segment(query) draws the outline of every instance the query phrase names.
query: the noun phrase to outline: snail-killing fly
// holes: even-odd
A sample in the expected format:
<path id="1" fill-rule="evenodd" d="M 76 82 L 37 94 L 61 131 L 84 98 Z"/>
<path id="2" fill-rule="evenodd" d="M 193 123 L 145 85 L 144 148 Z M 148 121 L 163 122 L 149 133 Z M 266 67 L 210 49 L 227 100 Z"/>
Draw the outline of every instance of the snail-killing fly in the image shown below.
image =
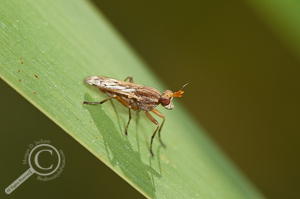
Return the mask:
<path id="1" fill-rule="evenodd" d="M 165 121 L 165 117 L 155 108 L 160 104 L 168 110 L 173 110 L 174 106 L 172 101 L 174 97 L 181 97 L 184 92 L 182 89 L 188 84 L 186 84 L 178 91 L 173 93 L 171 90 L 165 90 L 161 95 L 161 92 L 154 88 L 133 83 L 133 78 L 130 76 L 123 81 L 118 80 L 110 78 L 99 76 L 91 76 L 86 78 L 86 82 L 90 85 L 98 87 L 101 92 L 105 93 L 110 97 L 100 102 L 89 102 L 83 101 L 82 104 L 102 104 L 107 101 L 113 98 L 117 99 L 123 105 L 128 108 L 129 112 L 129 119 L 126 126 L 125 131 L 126 136 L 128 128 L 131 118 L 131 108 L 135 111 L 144 111 L 148 119 L 157 126 L 151 138 L 150 147 L 150 152 L 153 157 L 154 155 L 152 148 L 153 139 L 158 131 L 158 135 L 160 143 L 165 147 L 165 145 L 161 139 L 160 133 Z M 150 113 L 150 111 L 163 119 L 161 126 L 153 117 Z"/>

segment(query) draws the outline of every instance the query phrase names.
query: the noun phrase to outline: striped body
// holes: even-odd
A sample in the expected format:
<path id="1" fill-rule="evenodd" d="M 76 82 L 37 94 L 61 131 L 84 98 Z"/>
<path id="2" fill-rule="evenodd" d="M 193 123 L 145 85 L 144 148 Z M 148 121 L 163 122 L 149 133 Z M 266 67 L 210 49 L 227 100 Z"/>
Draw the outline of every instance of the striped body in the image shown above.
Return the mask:
<path id="1" fill-rule="evenodd" d="M 152 111 L 156 106 L 160 104 L 161 92 L 154 88 L 133 83 L 118 80 L 100 76 L 91 76 L 86 79 L 87 84 L 98 87 L 101 91 L 109 96 L 117 95 L 127 102 L 128 104 L 133 106 L 135 111 L 141 111 L 139 110 L 148 111 Z"/>

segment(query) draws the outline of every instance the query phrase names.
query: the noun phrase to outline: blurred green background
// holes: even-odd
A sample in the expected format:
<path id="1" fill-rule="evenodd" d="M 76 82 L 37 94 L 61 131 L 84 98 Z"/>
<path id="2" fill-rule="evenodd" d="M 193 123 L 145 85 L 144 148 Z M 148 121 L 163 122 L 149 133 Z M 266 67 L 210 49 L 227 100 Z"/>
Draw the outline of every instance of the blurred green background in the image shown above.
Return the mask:
<path id="1" fill-rule="evenodd" d="M 300 198 L 299 146 L 300 118 L 299 93 L 300 61 L 293 50 L 260 16 L 253 7 L 251 8 L 244 2 L 234 0 L 228 1 L 138 1 L 134 0 L 122 1 L 95 0 L 94 2 L 135 50 L 166 84 L 172 90 L 177 90 L 187 82 L 191 83 L 185 88 L 185 95 L 180 100 L 224 151 L 239 168 L 267 198 Z M 10 130 L 28 133 L 28 137 L 12 138 L 7 131 L 1 133 L 1 140 L 15 140 L 14 143 L 3 142 L 0 155 L 10 164 L 4 164 L 1 175 L 6 179 L 12 179 L 9 169 L 13 169 L 17 177 L 27 170 L 27 165 L 20 166 L 26 150 L 33 140 L 44 139 L 53 140 L 52 144 L 66 153 L 66 167 L 62 174 L 63 178 L 45 182 L 51 184 L 52 191 L 32 177 L 8 197 L 15 198 L 26 197 L 26 190 L 36 189 L 36 194 L 48 198 L 67 196 L 76 198 L 81 197 L 131 198 L 142 198 L 142 196 L 116 175 L 85 149 L 24 99 L 1 80 L 0 115 L 1 126 Z M 103 185 L 96 184 L 92 181 L 103 177 Z M 12 182 L 1 182 L 3 191 Z M 89 169 L 98 173 L 91 173 L 87 169 L 87 163 Z M 13 106 L 16 112 L 10 113 Z M 12 164 L 19 165 L 11 168 Z"/>
<path id="2" fill-rule="evenodd" d="M 171 90 L 178 90 L 185 82 L 191 82 L 185 89 L 185 95 L 180 100 L 231 159 L 242 171 L 261 191 L 266 197 L 275 199 L 290 198 L 300 198 L 300 174 L 299 170 L 300 134 L 300 94 L 299 90 L 300 82 L 300 63 L 292 49 L 284 42 L 287 41 L 272 30 L 271 25 L 276 26 L 276 21 L 267 23 L 261 16 L 268 13 L 258 13 L 259 8 L 250 7 L 246 2 L 234 0 L 226 1 L 219 0 L 209 1 L 140 1 L 134 0 L 122 1 L 94 0 L 99 8 L 143 58 L 159 77 L 164 80 Z"/>

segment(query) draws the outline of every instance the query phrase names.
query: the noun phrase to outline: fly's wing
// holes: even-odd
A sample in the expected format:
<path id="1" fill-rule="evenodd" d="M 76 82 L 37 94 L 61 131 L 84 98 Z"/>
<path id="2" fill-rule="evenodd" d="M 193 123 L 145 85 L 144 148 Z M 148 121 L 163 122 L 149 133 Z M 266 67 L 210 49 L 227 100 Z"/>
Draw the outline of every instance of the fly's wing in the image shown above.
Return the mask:
<path id="1" fill-rule="evenodd" d="M 119 94 L 128 96 L 128 98 L 134 98 L 138 97 L 135 95 L 136 90 L 143 87 L 143 86 L 138 84 L 122 81 L 105 77 L 99 76 L 91 76 L 86 79 L 86 81 L 87 83 L 93 86 L 100 88 L 102 91 L 107 92 Z"/>
<path id="2" fill-rule="evenodd" d="M 138 84 L 132 83 L 121 81 L 115 80 L 119 82 L 116 83 L 114 82 L 105 86 L 105 90 L 109 91 L 110 92 L 116 92 L 114 93 L 119 94 L 127 96 L 129 98 L 137 98 L 136 93 L 137 89 L 142 88 L 143 86 Z"/>

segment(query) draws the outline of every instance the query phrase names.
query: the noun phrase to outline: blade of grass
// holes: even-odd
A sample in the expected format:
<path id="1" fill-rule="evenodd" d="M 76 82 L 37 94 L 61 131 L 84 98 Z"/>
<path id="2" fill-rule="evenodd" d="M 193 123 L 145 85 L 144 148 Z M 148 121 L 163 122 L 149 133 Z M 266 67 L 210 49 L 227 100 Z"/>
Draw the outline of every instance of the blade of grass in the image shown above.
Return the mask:
<path id="1" fill-rule="evenodd" d="M 128 136 L 124 137 L 124 128 L 128 119 L 128 110 L 121 105 L 113 101 L 100 105 L 82 105 L 80 101 L 100 101 L 107 97 L 94 88 L 87 85 L 84 80 L 87 76 L 96 75 L 112 77 L 121 80 L 130 75 L 134 77 L 134 82 L 152 86 L 162 91 L 164 86 L 145 65 L 139 59 L 100 14 L 84 1 L 32 1 L 24 0 L 20 1 L 6 1 L 2 3 L 0 15 L 1 20 L 0 39 L 0 60 L 1 76 L 5 81 L 98 158 L 130 184 L 147 197 L 158 198 L 263 198 L 241 175 L 227 160 L 205 135 L 203 131 L 176 100 L 176 108 L 171 113 L 160 109 L 167 119 L 162 133 L 162 137 L 167 146 L 165 150 L 155 138 L 153 146 L 153 151 L 156 155 L 153 159 L 149 152 L 149 142 L 155 127 L 142 113 L 131 122 Z"/>

